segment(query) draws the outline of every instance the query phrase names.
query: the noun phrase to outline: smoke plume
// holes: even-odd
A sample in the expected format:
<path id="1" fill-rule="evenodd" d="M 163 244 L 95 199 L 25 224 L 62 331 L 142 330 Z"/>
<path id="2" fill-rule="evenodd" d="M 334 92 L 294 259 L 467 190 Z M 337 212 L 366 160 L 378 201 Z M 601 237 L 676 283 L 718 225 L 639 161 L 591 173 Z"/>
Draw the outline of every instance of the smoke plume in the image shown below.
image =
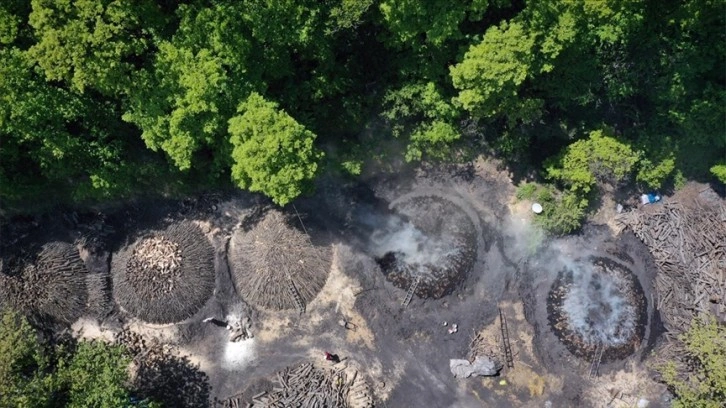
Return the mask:
<path id="1" fill-rule="evenodd" d="M 636 325 L 636 311 L 634 305 L 627 298 L 628 285 L 624 278 L 613 273 L 607 273 L 600 267 L 594 267 L 590 258 L 573 262 L 565 259 L 567 273 L 572 277 L 568 281 L 569 290 L 565 296 L 562 308 L 567 317 L 570 328 L 579 334 L 586 343 L 595 344 L 619 345 L 628 342 L 635 333 Z"/>
<path id="2" fill-rule="evenodd" d="M 376 258 L 380 258 L 389 253 L 395 253 L 398 261 L 402 261 L 409 265 L 416 265 L 420 267 L 428 265 L 440 265 L 449 256 L 457 253 L 456 239 L 447 239 L 441 234 L 429 234 L 416 227 L 413 223 L 396 214 L 383 214 L 372 211 L 367 211 L 357 216 L 359 223 L 369 231 L 366 251 Z"/>

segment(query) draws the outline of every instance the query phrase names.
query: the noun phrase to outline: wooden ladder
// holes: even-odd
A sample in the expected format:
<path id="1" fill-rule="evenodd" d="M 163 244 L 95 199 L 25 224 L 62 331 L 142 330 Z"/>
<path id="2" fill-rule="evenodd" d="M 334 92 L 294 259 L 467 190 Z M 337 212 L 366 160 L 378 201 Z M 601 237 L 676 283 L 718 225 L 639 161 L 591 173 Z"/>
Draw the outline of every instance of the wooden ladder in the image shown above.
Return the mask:
<path id="1" fill-rule="evenodd" d="M 506 364 L 508 368 L 514 368 L 513 356 L 509 336 L 507 322 L 505 317 L 500 307 L 499 310 L 499 314 L 501 326 L 502 338 Z"/>
<path id="2" fill-rule="evenodd" d="M 416 275 L 410 287 L 409 288 L 406 296 L 401 304 L 404 307 L 408 306 L 412 299 L 415 291 L 421 279 L 421 275 Z"/>
<path id="3" fill-rule="evenodd" d="M 600 365 L 604 350 L 604 346 L 599 342 L 594 353 L 592 363 L 591 362 L 588 378 L 592 378 L 594 376 L 598 376 L 599 367 Z"/>
<path id="4" fill-rule="evenodd" d="M 288 276 L 287 283 L 287 288 L 290 294 L 293 298 L 301 315 L 305 312 L 305 305 L 303 301 L 292 280 Z"/>

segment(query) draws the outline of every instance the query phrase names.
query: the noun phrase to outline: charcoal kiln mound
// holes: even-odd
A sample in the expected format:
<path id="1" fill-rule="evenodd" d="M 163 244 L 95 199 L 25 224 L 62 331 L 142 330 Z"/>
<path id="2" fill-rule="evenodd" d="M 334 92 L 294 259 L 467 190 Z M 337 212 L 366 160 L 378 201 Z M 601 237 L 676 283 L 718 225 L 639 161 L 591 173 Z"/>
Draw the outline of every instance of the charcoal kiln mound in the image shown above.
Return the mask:
<path id="1" fill-rule="evenodd" d="M 375 232 L 371 238 L 375 245 L 378 255 L 376 259 L 387 280 L 397 287 L 407 290 L 415 284 L 414 294 L 421 298 L 432 298 L 437 299 L 452 293 L 456 287 L 463 283 L 475 263 L 477 255 L 477 230 L 472 221 L 463 209 L 453 202 L 439 196 L 416 196 L 397 203 L 395 210 L 404 217 Z"/>
<path id="2" fill-rule="evenodd" d="M 85 312 L 87 300 L 86 279 L 88 272 L 76 246 L 65 242 L 51 242 L 42 246 L 36 254 L 18 254 L 7 257 L 0 262 L 0 306 L 9 306 L 41 322 L 70 324 Z"/>
<path id="3" fill-rule="evenodd" d="M 635 274 L 625 266 L 611 259 L 593 256 L 576 261 L 559 272 L 550 289 L 547 299 L 547 314 L 550 327 L 558 338 L 573 355 L 589 360 L 596 358 L 604 363 L 623 359 L 634 353 L 643 341 L 648 320 L 646 299 L 642 288 Z"/>
<path id="4" fill-rule="evenodd" d="M 215 280 L 214 257 L 213 248 L 198 226 L 193 221 L 182 221 L 170 225 L 162 230 L 150 231 L 114 255 L 112 263 L 113 287 L 113 295 L 119 306 L 129 313 L 149 323 L 164 324 L 179 322 L 188 318 L 198 311 L 213 294 Z"/>
<path id="5" fill-rule="evenodd" d="M 257 306 L 271 310 L 284 310 L 297 309 L 302 312 L 324 286 L 330 270 L 332 251 L 330 246 L 315 246 L 307 234 L 291 226 L 291 220 L 278 210 L 269 210 L 255 224 L 246 228 L 242 226 L 236 229 L 231 238 L 228 251 L 228 259 L 237 290 L 245 300 Z"/>

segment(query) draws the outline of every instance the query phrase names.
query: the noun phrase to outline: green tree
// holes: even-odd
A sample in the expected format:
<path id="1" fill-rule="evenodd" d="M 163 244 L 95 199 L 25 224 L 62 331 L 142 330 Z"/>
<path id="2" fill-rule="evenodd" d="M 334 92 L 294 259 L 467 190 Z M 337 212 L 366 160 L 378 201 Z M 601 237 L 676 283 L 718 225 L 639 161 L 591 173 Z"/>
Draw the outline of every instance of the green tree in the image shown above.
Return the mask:
<path id="1" fill-rule="evenodd" d="M 571 191 L 559 192 L 553 185 L 532 183 L 526 183 L 519 186 L 516 193 L 517 199 L 522 200 L 531 200 L 542 205 L 543 211 L 534 218 L 534 222 L 548 232 L 557 235 L 561 235 L 570 233 L 579 229 L 583 221 L 588 204 L 588 200 Z"/>
<path id="2" fill-rule="evenodd" d="M 130 358 L 123 347 L 112 345 L 99 341 L 82 341 L 74 345 L 68 344 L 51 346 L 42 344 L 38 341 L 38 335 L 23 316 L 9 309 L 2 309 L 1 313 L 0 338 L 0 406 L 25 408 L 52 407 L 84 408 L 88 407 L 107 408 L 129 407 L 130 393 L 128 387 Z M 159 404 L 145 399 L 140 406 L 151 408 L 159 408 Z"/>
<path id="3" fill-rule="evenodd" d="M 673 404 L 673 408 L 689 408 L 693 407 L 706 408 L 718 408 L 723 406 L 723 402 L 726 401 L 726 328 L 712 317 L 704 319 L 696 319 L 688 330 L 679 337 L 684 344 L 687 355 L 683 357 L 689 360 L 691 369 L 686 373 L 679 373 L 674 362 L 670 362 L 660 369 L 663 379 L 676 394 L 676 398 Z"/>
<path id="4" fill-rule="evenodd" d="M 450 71 L 454 87 L 460 90 L 457 99 L 464 109 L 481 118 L 504 117 L 512 124 L 520 121 L 531 122 L 540 116 L 543 101 L 535 97 L 530 97 L 522 93 L 521 86 L 534 75 L 535 53 L 535 37 L 528 33 L 522 24 L 515 22 L 505 22 L 500 25 L 491 27 L 486 32 L 484 38 L 480 43 L 471 47 L 466 53 L 462 62 L 452 67 Z"/>
<path id="5" fill-rule="evenodd" d="M 180 48 L 169 42 L 164 42 L 159 45 L 153 72 L 141 72 L 137 79 L 137 90 L 129 101 L 129 108 L 122 118 L 140 127 L 142 131 L 142 138 L 148 147 L 154 151 L 163 150 L 179 170 L 188 170 L 193 167 L 195 155 L 201 148 L 208 148 L 216 153 L 215 158 L 225 164 L 229 161 L 224 153 L 224 121 L 229 109 L 230 99 L 226 93 L 229 79 L 220 59 L 207 49 L 203 49 L 197 52 L 187 48 Z"/>
<path id="6" fill-rule="evenodd" d="M 49 80 L 65 80 L 75 89 L 82 92 L 89 86 L 109 95 L 128 90 L 129 75 L 135 68 L 132 60 L 141 56 L 149 48 L 155 29 L 160 25 L 160 16 L 153 1 L 107 0 L 33 0 L 29 23 L 33 28 L 38 42 L 30 48 L 29 54 L 40 67 Z"/>
<path id="7" fill-rule="evenodd" d="M 128 379 L 128 368 L 130 361 L 123 348 L 119 346 L 110 345 L 101 341 L 81 341 L 72 356 L 59 364 L 59 375 L 68 393 L 67 408 L 84 408 L 88 407 L 109 408 L 115 408 L 124 406 L 128 404 L 130 395 L 126 387 Z"/>
<path id="8" fill-rule="evenodd" d="M 719 164 L 712 166 L 710 169 L 711 173 L 722 183 L 726 184 L 726 164 Z"/>
<path id="9" fill-rule="evenodd" d="M 419 161 L 424 158 L 440 160 L 452 157 L 452 151 L 451 144 L 460 139 L 460 134 L 455 125 L 456 120 L 459 116 L 459 112 L 442 94 L 433 82 L 428 82 L 424 84 L 415 83 L 388 92 L 383 99 L 385 108 L 383 115 L 391 127 L 392 134 L 397 138 L 401 138 L 407 141 L 405 157 L 407 161 Z"/>
<path id="10" fill-rule="evenodd" d="M 638 161 L 638 170 L 636 178 L 637 181 L 643 183 L 651 189 L 656 189 L 660 188 L 668 177 L 670 177 L 675 169 L 676 164 L 674 155 L 671 151 L 666 157 L 656 161 L 643 157 Z"/>
<path id="11" fill-rule="evenodd" d="M 115 121 L 113 114 L 106 104 L 91 100 L 86 97 L 46 83 L 34 73 L 25 53 L 14 47 L 0 50 L 0 135 L 2 142 L 0 153 L 0 193 L 4 198 L 14 200 L 36 196 L 43 192 L 59 194 L 68 189 L 73 195 L 103 197 L 129 186 L 122 182 L 124 174 L 124 145 L 112 132 Z"/>
<path id="12" fill-rule="evenodd" d="M 598 182 L 616 185 L 629 177 L 640 156 L 628 144 L 621 142 L 600 130 L 590 132 L 588 139 L 576 141 L 570 145 L 556 158 L 548 163 L 546 167 L 547 176 L 562 183 L 575 193 L 583 195 L 589 193 Z"/>
<path id="13" fill-rule="evenodd" d="M 318 163 L 324 155 L 314 147 L 315 135 L 278 107 L 275 103 L 267 101 L 260 94 L 252 93 L 247 100 L 238 107 L 238 115 L 229 120 L 229 131 L 233 148 L 232 180 L 241 188 L 263 193 L 280 205 L 286 204 L 310 188 L 310 183 L 316 175 Z"/>
<path id="14" fill-rule="evenodd" d="M 37 335 L 24 317 L 8 309 L 0 309 L 0 406 L 7 407 L 47 407 L 52 405 L 52 395 L 57 387 L 55 380 L 49 373 L 49 358 L 37 339 Z"/>
<path id="15" fill-rule="evenodd" d="M 477 0 L 457 1 L 453 2 L 444 0 L 419 1 L 413 0 L 386 0 L 381 2 L 379 6 L 383 21 L 394 37 L 392 44 L 405 47 L 412 45 L 416 47 L 424 44 L 419 44 L 419 38 L 424 37 L 423 43 L 439 47 L 449 40 L 461 39 L 463 35 L 459 27 L 461 23 L 468 19 L 474 21 L 480 20 L 488 5 L 488 0 Z"/>
<path id="16" fill-rule="evenodd" d="M 363 16 L 373 3 L 373 0 L 340 0 L 339 4 L 334 4 L 330 7 L 330 11 L 326 31 L 327 34 L 331 34 L 341 30 L 345 30 L 355 28 L 363 22 Z"/>

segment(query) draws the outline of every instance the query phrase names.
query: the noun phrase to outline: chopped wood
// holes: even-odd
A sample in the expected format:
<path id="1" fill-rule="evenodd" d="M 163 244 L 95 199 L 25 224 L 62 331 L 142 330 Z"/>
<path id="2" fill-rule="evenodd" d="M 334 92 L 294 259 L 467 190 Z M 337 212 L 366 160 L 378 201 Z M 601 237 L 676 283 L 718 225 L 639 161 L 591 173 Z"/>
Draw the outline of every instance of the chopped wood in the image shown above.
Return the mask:
<path id="1" fill-rule="evenodd" d="M 689 328 L 694 318 L 702 314 L 713 314 L 720 322 L 726 322 L 726 249 L 726 207 L 723 200 L 705 202 L 699 196 L 694 198 L 683 194 L 684 198 L 677 201 L 670 200 L 661 205 L 654 205 L 621 214 L 616 220 L 619 225 L 631 229 L 640 240 L 648 246 L 658 268 L 655 283 L 658 307 L 664 324 L 668 331 L 665 336 L 667 340 L 654 355 L 657 362 L 676 361 L 678 373 L 687 373 L 687 362 L 680 358 L 686 355 L 684 346 L 677 336 Z"/>
<path id="2" fill-rule="evenodd" d="M 315 366 L 311 363 L 303 363 L 293 367 L 288 367 L 276 373 L 273 380 L 277 385 L 270 390 L 252 396 L 251 401 L 248 406 L 258 408 L 291 407 L 341 407 L 360 408 L 373 406 L 372 396 L 368 385 L 356 371 L 350 368 L 336 369 L 329 369 Z M 235 408 L 240 401 L 241 395 L 236 395 L 223 401 L 216 402 L 224 408 Z"/>

